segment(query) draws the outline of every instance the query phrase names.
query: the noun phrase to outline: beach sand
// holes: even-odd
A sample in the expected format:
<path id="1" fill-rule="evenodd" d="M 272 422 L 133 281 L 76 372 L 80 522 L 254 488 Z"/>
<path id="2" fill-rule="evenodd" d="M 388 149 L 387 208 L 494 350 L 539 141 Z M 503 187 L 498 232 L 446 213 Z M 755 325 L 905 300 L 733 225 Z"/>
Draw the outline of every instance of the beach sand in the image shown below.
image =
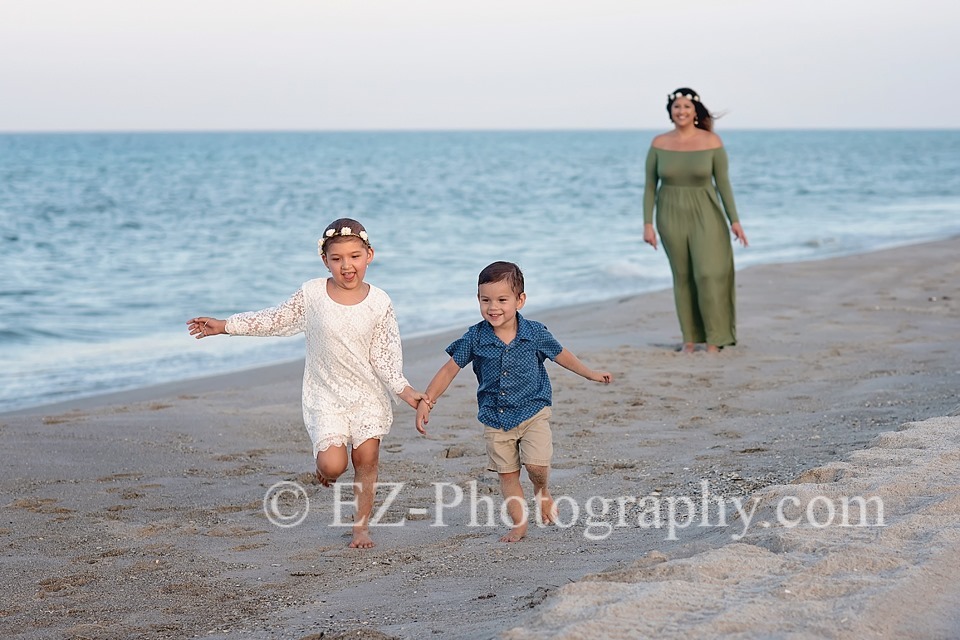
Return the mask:
<path id="1" fill-rule="evenodd" d="M 0 636 L 7 638 L 427 638 L 687 638 L 834 638 L 959 637 L 960 628 L 960 418 L 956 417 L 960 379 L 960 238 L 823 261 L 753 267 L 738 272 L 739 345 L 718 355 L 676 353 L 680 339 L 670 291 L 664 291 L 528 316 L 546 323 L 557 338 L 591 366 L 614 372 L 615 383 L 598 386 L 552 364 L 554 445 L 553 494 L 561 499 L 561 526 L 532 526 L 527 540 L 500 544 L 503 525 L 485 526 L 484 498 L 500 496 L 495 474 L 487 472 L 472 371 L 462 372 L 434 410 L 427 438 L 415 433 L 413 411 L 403 405 L 382 448 L 380 481 L 402 483 L 381 521 L 404 525 L 374 527 L 375 549 L 348 550 L 349 526 L 334 527 L 336 491 L 317 486 L 300 410 L 300 362 L 0 415 L 3 442 Z M 442 349 L 464 329 L 405 342 L 406 376 L 421 389 L 446 358 Z M 302 523 L 284 528 L 271 523 L 264 508 L 265 493 L 279 481 L 302 485 L 307 495 L 281 494 L 274 505 L 288 519 L 310 506 Z M 695 507 L 685 528 L 668 526 L 670 510 L 686 505 Z M 349 500 L 352 470 L 341 480 L 341 501 Z M 839 526 L 844 503 L 855 526 Z M 454 507 L 455 485 L 464 493 L 463 503 Z M 341 523 L 349 525 L 350 506 L 342 508 Z M 738 517 L 733 504 L 756 510 Z"/>

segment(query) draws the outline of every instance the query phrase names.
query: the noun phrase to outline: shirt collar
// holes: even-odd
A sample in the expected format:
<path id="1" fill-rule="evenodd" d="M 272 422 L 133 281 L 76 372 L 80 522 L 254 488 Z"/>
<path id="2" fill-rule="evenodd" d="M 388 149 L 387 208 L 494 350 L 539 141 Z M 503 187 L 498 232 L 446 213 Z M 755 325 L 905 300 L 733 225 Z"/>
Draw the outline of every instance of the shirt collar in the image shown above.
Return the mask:
<path id="1" fill-rule="evenodd" d="M 517 314 L 517 330 L 516 339 L 528 341 L 534 339 L 534 332 L 529 322 L 525 320 L 519 312 Z M 480 344 L 485 345 L 502 343 L 495 333 L 492 326 L 485 320 L 483 320 L 480 332 Z"/>

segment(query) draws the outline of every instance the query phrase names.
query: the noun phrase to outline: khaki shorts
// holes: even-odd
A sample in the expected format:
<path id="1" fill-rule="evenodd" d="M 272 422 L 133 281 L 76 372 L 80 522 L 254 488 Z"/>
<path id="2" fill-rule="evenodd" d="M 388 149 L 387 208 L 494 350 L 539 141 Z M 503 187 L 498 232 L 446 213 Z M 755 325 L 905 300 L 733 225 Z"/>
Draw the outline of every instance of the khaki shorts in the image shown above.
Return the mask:
<path id="1" fill-rule="evenodd" d="M 512 429 L 505 431 L 487 426 L 484 433 L 489 462 L 488 469 L 500 473 L 508 473 L 519 471 L 522 465 L 550 466 L 553 450 L 549 419 L 552 415 L 550 407 L 545 407 L 532 417 Z"/>

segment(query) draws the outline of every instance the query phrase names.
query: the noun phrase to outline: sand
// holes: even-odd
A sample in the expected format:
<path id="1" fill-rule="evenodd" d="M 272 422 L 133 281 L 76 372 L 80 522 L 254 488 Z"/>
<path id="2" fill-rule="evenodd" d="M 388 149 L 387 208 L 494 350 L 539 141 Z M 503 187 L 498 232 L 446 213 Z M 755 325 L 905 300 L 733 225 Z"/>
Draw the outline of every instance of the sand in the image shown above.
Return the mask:
<path id="1" fill-rule="evenodd" d="M 484 499 L 499 496 L 495 475 L 486 471 L 471 371 L 463 371 L 435 409 L 426 438 L 415 433 L 412 410 L 398 406 L 395 427 L 382 446 L 381 482 L 400 483 L 374 534 L 375 550 L 349 550 L 349 473 L 338 493 L 317 486 L 298 404 L 301 362 L 0 415 L 3 448 L 0 636 L 10 638 L 424 638 L 682 638 L 875 638 L 960 636 L 960 422 L 956 416 L 960 383 L 960 238 L 823 261 L 754 267 L 738 272 L 739 345 L 716 356 L 678 354 L 679 333 L 668 290 L 532 315 L 589 364 L 616 374 L 611 386 L 592 384 L 554 365 L 554 496 L 561 497 L 561 526 L 535 527 L 516 545 L 497 542 L 505 526 L 485 523 Z M 406 375 L 422 388 L 445 358 L 443 349 L 461 330 L 405 341 Z M 283 493 L 275 503 L 276 513 L 294 526 L 278 526 L 269 520 L 263 497 L 279 481 L 306 494 Z M 848 505 L 848 527 L 839 519 L 842 505 Z"/>

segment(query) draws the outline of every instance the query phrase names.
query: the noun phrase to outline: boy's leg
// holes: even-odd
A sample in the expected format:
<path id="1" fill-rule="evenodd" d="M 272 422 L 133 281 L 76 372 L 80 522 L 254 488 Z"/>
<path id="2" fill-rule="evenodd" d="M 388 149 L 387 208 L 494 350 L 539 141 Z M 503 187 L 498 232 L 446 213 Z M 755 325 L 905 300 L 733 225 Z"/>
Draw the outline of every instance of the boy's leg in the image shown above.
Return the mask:
<path id="1" fill-rule="evenodd" d="M 518 442 L 518 433 L 515 429 L 507 431 L 486 427 L 484 432 L 487 452 L 489 460 L 488 469 L 497 472 L 500 480 L 501 490 L 507 509 L 507 513 L 513 524 L 512 530 L 499 539 L 503 542 L 516 542 L 527 536 L 528 516 L 522 488 L 520 482 L 520 473 L 521 467 Z"/>
<path id="2" fill-rule="evenodd" d="M 512 530 L 500 538 L 500 542 L 517 542 L 526 536 L 528 525 L 528 515 L 520 479 L 520 470 L 513 472 L 499 473 L 502 494 L 507 507 L 507 512 L 513 523 Z"/>
<path id="3" fill-rule="evenodd" d="M 369 438 L 353 449 L 352 456 L 355 474 L 355 496 L 357 504 L 355 520 L 353 531 L 353 538 L 349 546 L 353 548 L 370 548 L 375 546 L 369 535 L 369 521 L 372 514 L 378 476 L 378 471 L 380 440 L 376 438 Z"/>
<path id="4" fill-rule="evenodd" d="M 318 452 L 316 460 L 316 473 L 318 481 L 325 487 L 329 487 L 333 483 L 345 472 L 348 464 L 348 459 L 346 446 L 342 445 L 333 445 L 324 450 Z"/>
<path id="5" fill-rule="evenodd" d="M 544 524 L 556 524 L 558 516 L 558 511 L 548 487 L 550 467 L 540 465 L 526 464 L 527 473 L 533 485 L 535 498 L 538 506 L 539 516 L 542 520 Z"/>
<path id="6" fill-rule="evenodd" d="M 540 517 L 545 524 L 554 524 L 558 520 L 557 508 L 549 490 L 550 466 L 553 454 L 552 433 L 549 424 L 552 412 L 550 407 L 545 407 L 522 426 L 523 434 L 519 442 L 520 458 L 533 485 L 534 493 Z"/>

